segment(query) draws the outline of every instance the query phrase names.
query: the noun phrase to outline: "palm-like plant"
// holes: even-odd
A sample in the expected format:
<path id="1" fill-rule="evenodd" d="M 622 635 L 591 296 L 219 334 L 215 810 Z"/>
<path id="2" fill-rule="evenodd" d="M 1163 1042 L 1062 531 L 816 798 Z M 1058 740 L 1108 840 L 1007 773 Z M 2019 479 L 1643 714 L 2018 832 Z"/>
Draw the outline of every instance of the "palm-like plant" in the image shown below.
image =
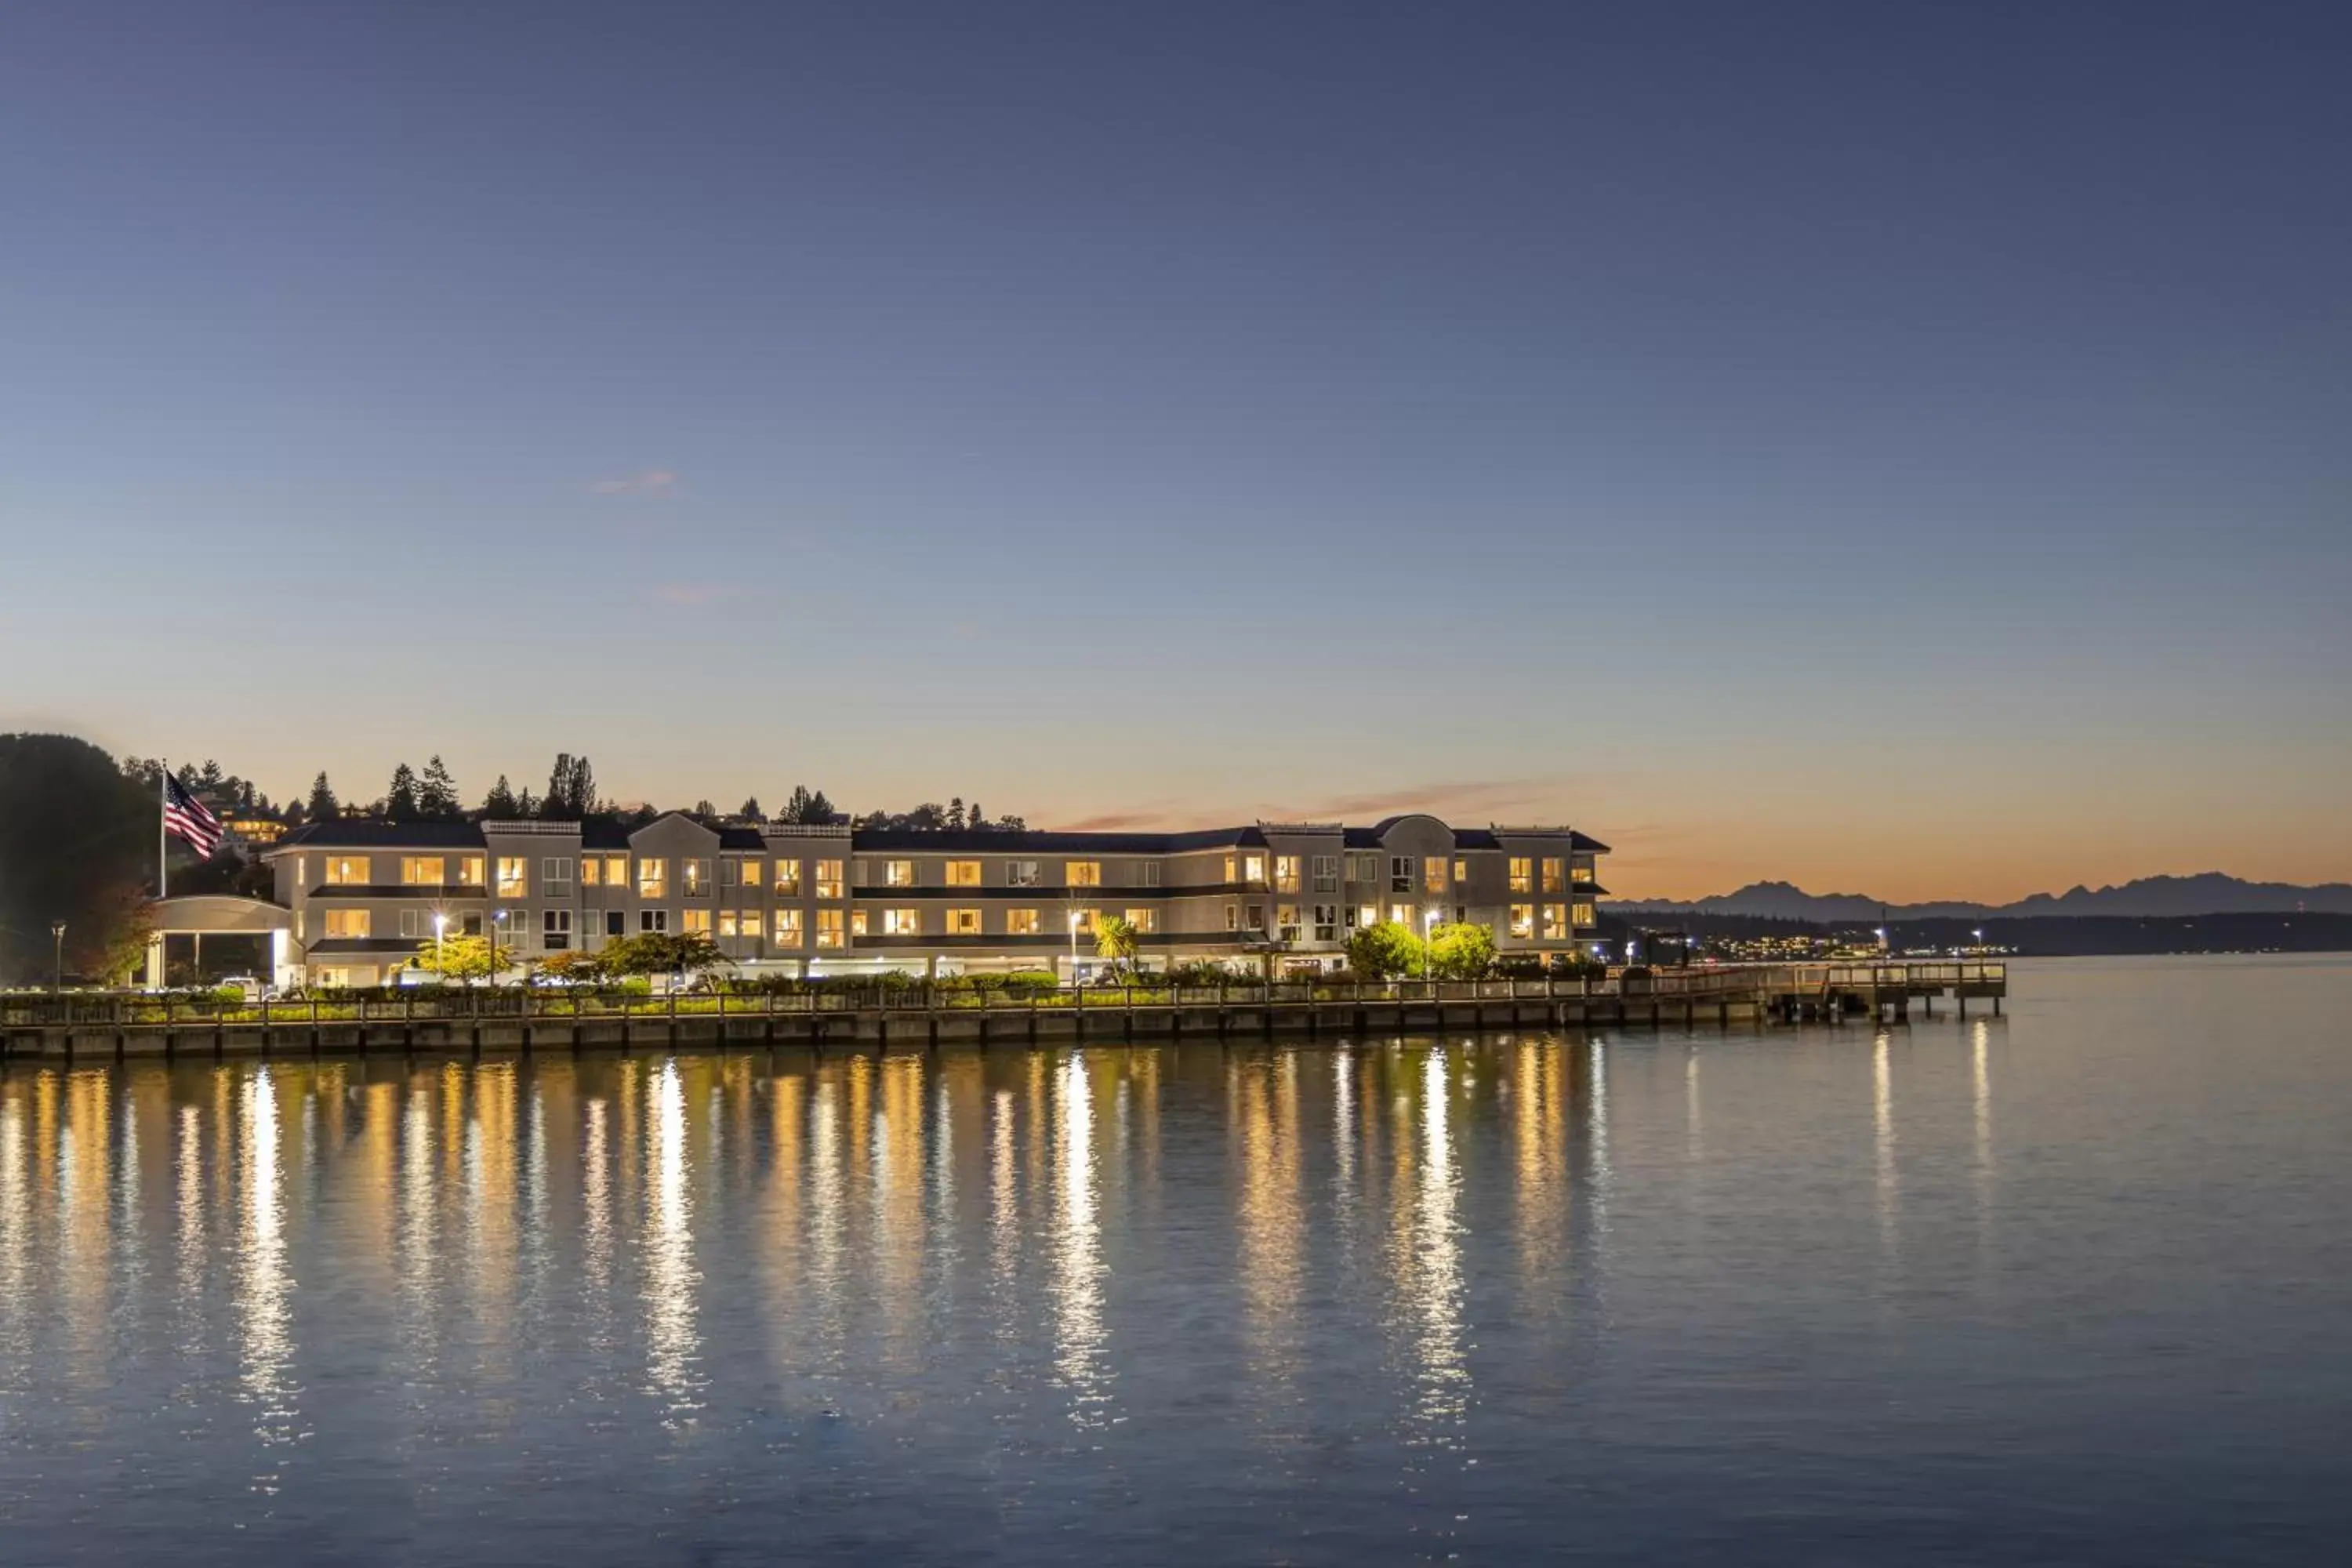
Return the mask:
<path id="1" fill-rule="evenodd" d="M 1122 917 L 1106 914 L 1097 917 L 1093 924 L 1097 956 L 1110 962 L 1116 973 L 1125 976 L 1132 974 L 1139 951 L 1139 934 L 1135 923 Z"/>

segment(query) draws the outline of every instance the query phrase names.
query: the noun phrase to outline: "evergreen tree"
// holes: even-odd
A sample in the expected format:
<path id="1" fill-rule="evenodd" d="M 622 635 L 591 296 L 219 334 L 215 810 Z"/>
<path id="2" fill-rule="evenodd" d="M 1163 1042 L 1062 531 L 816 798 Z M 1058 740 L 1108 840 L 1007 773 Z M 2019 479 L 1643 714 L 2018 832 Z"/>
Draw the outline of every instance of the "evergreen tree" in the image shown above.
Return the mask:
<path id="1" fill-rule="evenodd" d="M 945 825 L 948 828 L 960 830 L 965 826 L 965 808 L 961 796 L 953 796 L 950 801 L 945 816 Z"/>
<path id="2" fill-rule="evenodd" d="M 419 801 L 415 773 L 404 762 L 395 766 L 385 798 L 385 816 L 392 823 L 402 824 L 416 821 L 419 816 Z"/>
<path id="3" fill-rule="evenodd" d="M 706 798 L 697 802 L 690 815 L 698 818 L 707 820 L 715 819 L 718 814 L 712 802 Z"/>
<path id="4" fill-rule="evenodd" d="M 318 823 L 336 820 L 341 815 L 340 805 L 325 772 L 321 771 L 316 776 L 310 790 L 305 815 L 310 822 Z"/>
<path id="5" fill-rule="evenodd" d="M 197 786 L 205 791 L 218 792 L 224 787 L 224 773 L 216 761 L 206 758 L 197 777 Z"/>
<path id="6" fill-rule="evenodd" d="M 585 755 L 575 757 L 569 753 L 559 753 L 551 771 L 549 790 L 540 810 L 544 816 L 555 820 L 581 820 L 595 808 L 593 773 Z"/>
<path id="7" fill-rule="evenodd" d="M 984 830 L 992 826 L 976 798 L 967 811 L 967 825 L 971 829 Z"/>
<path id="8" fill-rule="evenodd" d="M 739 816 L 750 822 L 761 822 L 765 820 L 757 797 L 753 795 L 746 798 L 740 809 Z"/>
<path id="9" fill-rule="evenodd" d="M 521 815 L 518 802 L 507 777 L 502 773 L 486 796 L 482 809 L 484 818 L 489 820 L 512 820 Z"/>
<path id="10" fill-rule="evenodd" d="M 461 803 L 453 779 L 437 753 L 429 759 L 418 786 L 417 800 L 419 815 L 426 819 L 438 821 L 457 820 L 462 815 Z"/>
<path id="11" fill-rule="evenodd" d="M 516 801 L 516 815 L 518 818 L 530 818 L 539 816 L 543 809 L 544 803 L 535 798 L 526 786 Z"/>

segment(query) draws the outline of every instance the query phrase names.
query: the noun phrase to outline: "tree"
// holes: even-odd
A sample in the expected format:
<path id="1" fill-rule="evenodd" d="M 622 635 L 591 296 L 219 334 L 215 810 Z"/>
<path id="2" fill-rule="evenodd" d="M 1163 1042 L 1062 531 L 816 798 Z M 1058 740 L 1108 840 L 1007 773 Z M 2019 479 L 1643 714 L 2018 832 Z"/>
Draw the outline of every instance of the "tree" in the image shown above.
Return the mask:
<path id="1" fill-rule="evenodd" d="M 706 934 L 648 932 L 608 943 L 597 955 L 604 973 L 614 976 L 648 976 L 658 973 L 698 974 L 724 964 L 728 961 Z"/>
<path id="2" fill-rule="evenodd" d="M 336 820 L 341 815 L 341 807 L 325 772 L 321 770 L 316 776 L 310 790 L 306 808 L 308 821 L 318 823 Z"/>
<path id="3" fill-rule="evenodd" d="M 708 824 L 717 818 L 718 814 L 714 804 L 706 797 L 698 801 L 689 815 Z"/>
<path id="4" fill-rule="evenodd" d="M 1407 927 L 1400 922 L 1385 921 L 1359 930 L 1347 942 L 1349 970 L 1360 978 L 1384 980 L 1418 972 L 1423 963 L 1423 942 Z"/>
<path id="5" fill-rule="evenodd" d="M 470 981 L 487 979 L 509 968 L 513 963 L 513 952 L 487 935 L 459 933 L 447 933 L 423 941 L 416 954 L 408 959 L 408 968 L 441 976 L 444 980 Z"/>
<path id="6" fill-rule="evenodd" d="M 485 798 L 482 810 L 483 818 L 489 820 L 516 820 L 523 813 L 506 775 L 501 773 Z"/>
<path id="7" fill-rule="evenodd" d="M 966 813 L 962 799 L 960 795 L 951 797 L 945 816 L 945 825 L 949 829 L 961 830 L 966 826 Z"/>
<path id="8" fill-rule="evenodd" d="M 595 808 L 595 786 L 593 769 L 585 754 L 575 757 L 570 753 L 558 753 L 551 771 L 548 792 L 540 807 L 540 815 L 550 820 L 582 820 Z"/>
<path id="9" fill-rule="evenodd" d="M 417 804 L 419 815 L 425 819 L 438 821 L 457 821 L 462 816 L 461 802 L 453 779 L 439 755 L 435 753 L 429 760 L 417 788 Z"/>
<path id="10" fill-rule="evenodd" d="M 152 886 L 160 804 L 153 790 L 125 775 L 107 752 L 76 737 L 49 734 L 0 734 L 0 983 L 47 984 L 53 963 L 52 922 L 65 921 L 64 954 L 69 973 L 104 973 L 119 944 L 131 938 L 143 895 Z"/>
<path id="11" fill-rule="evenodd" d="M 798 825 L 827 825 L 835 821 L 836 810 L 821 791 L 813 793 L 803 785 L 795 785 L 785 805 L 775 819 L 780 823 Z"/>
<path id="12" fill-rule="evenodd" d="M 971 830 L 983 830 L 992 826 L 976 798 L 967 810 L 965 826 Z"/>
<path id="13" fill-rule="evenodd" d="M 739 816 L 748 821 L 756 823 L 765 821 L 757 796 L 753 795 L 745 800 L 739 811 Z"/>
<path id="14" fill-rule="evenodd" d="M 1440 923 L 1432 930 L 1426 947 L 1429 972 L 1433 977 L 1458 980 L 1476 980 L 1487 976 L 1496 963 L 1496 948 L 1493 931 L 1486 925 L 1467 921 Z"/>
<path id="15" fill-rule="evenodd" d="M 385 817 L 393 823 L 404 824 L 417 821 L 419 815 L 419 801 L 416 775 L 405 762 L 397 764 L 392 775 L 385 800 Z"/>
<path id="16" fill-rule="evenodd" d="M 1114 973 L 1123 977 L 1132 975 L 1139 952 L 1139 932 L 1133 922 L 1120 916 L 1104 914 L 1097 917 L 1094 923 L 1097 955 L 1110 962 Z"/>

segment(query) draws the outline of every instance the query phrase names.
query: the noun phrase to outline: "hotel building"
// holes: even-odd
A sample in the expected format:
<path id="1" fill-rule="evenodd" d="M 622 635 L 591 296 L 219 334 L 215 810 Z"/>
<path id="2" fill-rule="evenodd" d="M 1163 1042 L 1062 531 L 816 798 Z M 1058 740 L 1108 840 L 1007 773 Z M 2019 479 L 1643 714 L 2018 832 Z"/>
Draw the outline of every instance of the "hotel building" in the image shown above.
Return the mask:
<path id="1" fill-rule="evenodd" d="M 1564 827 L 1454 828 L 1429 815 L 1395 816 L 1367 828 L 1292 822 L 1175 833 L 856 829 L 845 826 L 711 826 L 675 813 L 632 829 L 574 822 L 384 823 L 339 820 L 300 827 L 262 851 L 291 926 L 276 977 L 280 984 L 383 984 L 439 930 L 496 933 L 520 963 L 653 931 L 707 935 L 743 974 L 818 975 L 899 970 L 928 975 L 1021 968 L 1086 976 L 1095 966 L 1093 921 L 1115 914 L 1134 923 L 1146 967 L 1209 959 L 1253 972 L 1337 968 L 1356 929 L 1391 920 L 1416 928 L 1465 920 L 1491 927 L 1501 955 L 1548 958 L 1592 951 L 1600 842 Z"/>

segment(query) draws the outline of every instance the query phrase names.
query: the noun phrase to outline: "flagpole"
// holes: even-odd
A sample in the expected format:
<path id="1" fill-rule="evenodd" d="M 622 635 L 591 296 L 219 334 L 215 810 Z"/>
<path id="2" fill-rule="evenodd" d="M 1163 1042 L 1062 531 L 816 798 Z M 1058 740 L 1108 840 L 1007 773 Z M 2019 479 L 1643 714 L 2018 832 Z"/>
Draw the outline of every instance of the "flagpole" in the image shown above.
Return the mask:
<path id="1" fill-rule="evenodd" d="M 167 897 L 169 775 L 167 760 L 159 758 L 159 829 L 158 901 Z"/>

